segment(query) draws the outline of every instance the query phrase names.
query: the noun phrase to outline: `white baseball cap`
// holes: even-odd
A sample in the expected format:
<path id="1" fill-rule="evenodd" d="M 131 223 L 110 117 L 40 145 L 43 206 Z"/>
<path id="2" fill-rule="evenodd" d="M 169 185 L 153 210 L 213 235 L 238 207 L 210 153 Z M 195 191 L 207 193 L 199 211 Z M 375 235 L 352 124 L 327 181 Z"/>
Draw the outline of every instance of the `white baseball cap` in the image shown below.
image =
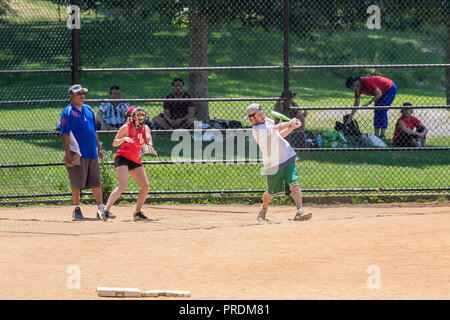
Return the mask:
<path id="1" fill-rule="evenodd" d="M 83 86 L 79 84 L 75 84 L 73 85 L 68 89 L 69 95 L 72 94 L 79 92 L 88 92 L 88 90 L 87 88 L 83 88 Z"/>
<path id="2" fill-rule="evenodd" d="M 247 114 L 244 118 L 244 119 L 249 117 L 257 113 L 258 111 L 263 110 L 261 106 L 257 103 L 253 103 L 246 108 L 246 112 Z"/>

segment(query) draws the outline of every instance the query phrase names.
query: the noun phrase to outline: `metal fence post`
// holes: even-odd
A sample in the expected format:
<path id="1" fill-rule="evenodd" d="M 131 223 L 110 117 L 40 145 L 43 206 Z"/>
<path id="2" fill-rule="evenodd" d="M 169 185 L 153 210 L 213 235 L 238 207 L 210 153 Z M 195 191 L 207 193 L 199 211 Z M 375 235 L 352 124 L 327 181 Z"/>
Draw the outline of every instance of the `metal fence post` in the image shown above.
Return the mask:
<path id="1" fill-rule="evenodd" d="M 72 80 L 72 84 L 77 84 L 81 83 L 81 65 L 80 52 L 81 48 L 80 43 L 80 32 L 81 30 L 76 28 L 72 28 L 71 32 L 72 50 L 71 70 Z M 80 7 L 80 0 L 71 0 L 71 5 Z"/>
<path id="2" fill-rule="evenodd" d="M 284 0 L 284 26 L 283 30 L 284 38 L 284 57 L 283 61 L 284 73 L 284 91 L 283 112 L 286 113 L 289 111 L 289 10 L 290 4 L 289 0 Z"/>

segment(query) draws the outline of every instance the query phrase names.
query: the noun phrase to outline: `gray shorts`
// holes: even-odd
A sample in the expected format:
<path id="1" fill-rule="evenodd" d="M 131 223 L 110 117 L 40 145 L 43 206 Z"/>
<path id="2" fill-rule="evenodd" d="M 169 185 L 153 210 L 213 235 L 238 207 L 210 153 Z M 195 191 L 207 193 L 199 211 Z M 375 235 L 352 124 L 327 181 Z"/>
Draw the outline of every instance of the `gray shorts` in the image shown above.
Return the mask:
<path id="1" fill-rule="evenodd" d="M 69 176 L 70 184 L 72 189 L 85 189 L 95 187 L 102 187 L 102 182 L 101 171 L 99 165 L 98 158 L 81 158 L 81 165 L 73 166 L 72 168 L 66 167 Z"/>

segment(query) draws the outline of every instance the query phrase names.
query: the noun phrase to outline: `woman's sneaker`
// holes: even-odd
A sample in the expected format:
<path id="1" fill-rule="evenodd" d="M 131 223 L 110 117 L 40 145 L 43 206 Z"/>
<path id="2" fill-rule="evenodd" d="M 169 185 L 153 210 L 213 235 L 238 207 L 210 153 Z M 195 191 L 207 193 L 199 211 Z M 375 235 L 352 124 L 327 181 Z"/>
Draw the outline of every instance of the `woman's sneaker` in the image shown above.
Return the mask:
<path id="1" fill-rule="evenodd" d="M 134 213 L 133 216 L 134 221 L 143 220 L 149 220 L 148 217 L 146 217 L 141 211 L 136 213 Z"/>
<path id="2" fill-rule="evenodd" d="M 103 210 L 105 214 L 108 219 L 115 219 L 116 217 L 116 215 L 108 211 L 104 210 Z"/>
<path id="3" fill-rule="evenodd" d="M 312 213 L 304 211 L 305 210 L 302 209 L 298 210 L 294 218 L 294 221 L 303 221 L 308 220 L 312 218 Z"/>
<path id="4" fill-rule="evenodd" d="M 107 221 L 108 218 L 105 213 L 106 211 L 104 209 L 100 210 L 100 208 L 97 212 L 97 217 L 98 219 L 103 221 Z"/>

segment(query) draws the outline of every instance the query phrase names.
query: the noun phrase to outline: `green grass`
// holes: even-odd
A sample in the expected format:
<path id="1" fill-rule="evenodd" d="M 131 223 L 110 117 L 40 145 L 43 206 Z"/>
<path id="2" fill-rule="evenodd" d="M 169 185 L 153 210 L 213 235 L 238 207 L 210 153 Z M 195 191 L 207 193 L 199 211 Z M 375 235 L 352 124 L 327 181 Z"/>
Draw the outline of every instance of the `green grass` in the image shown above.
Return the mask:
<path id="1" fill-rule="evenodd" d="M 374 152 L 300 153 L 299 169 L 302 188 L 367 188 L 426 187 L 449 186 L 449 152 Z M 333 34 L 314 31 L 310 40 L 291 36 L 290 63 L 294 65 L 311 64 L 328 64 L 441 63 L 445 61 L 445 28 L 423 26 L 416 31 L 343 31 Z M 188 30 L 154 24 L 123 21 L 119 24 L 103 19 L 98 19 L 91 13 L 83 13 L 82 56 L 83 67 L 160 67 L 187 66 L 189 58 Z M 429 69 L 334 70 L 292 71 L 290 77 L 290 89 L 297 93 L 297 101 L 302 106 L 352 106 L 353 95 L 344 85 L 345 78 L 350 74 L 362 75 L 375 73 L 394 79 L 398 87 L 398 94 L 394 106 L 409 101 L 416 105 L 437 105 L 446 104 L 444 85 L 444 69 Z M 65 26 L 65 14 L 59 22 L 57 6 L 49 4 L 44 11 L 34 10 L 35 15 L 27 21 L 8 16 L 0 22 L 0 41 L 5 44 L 0 55 L 0 69 L 25 69 L 70 68 L 70 33 Z M 264 181 L 259 172 L 261 164 L 250 164 L 178 165 L 146 165 L 152 190 L 177 190 L 264 189 Z M 247 65 L 282 65 L 282 33 L 275 30 L 245 29 L 237 24 L 223 25 L 211 23 L 209 30 L 208 62 L 212 66 Z M 108 88 L 113 84 L 119 85 L 125 98 L 163 98 L 171 89 L 171 80 L 176 77 L 188 78 L 188 72 L 170 72 L 126 73 L 83 73 L 83 84 L 90 89 L 87 98 L 108 98 Z M 283 89 L 283 71 L 216 71 L 207 73 L 209 97 L 278 97 Z M 47 167 L 0 169 L 0 195 L 70 192 L 64 165 Z M 0 75 L 0 100 L 66 99 L 71 74 L 33 74 L 29 75 Z M 61 141 L 58 135 L 0 138 L 0 164 L 61 163 L 62 152 Z M 19 131 L 54 131 L 65 104 L 0 105 L 0 132 Z M 249 102 L 210 102 L 209 107 L 211 118 L 241 120 L 244 126 L 250 126 L 250 121 L 241 119 Z M 315 133 L 333 128 L 335 121 L 343 119 L 330 110 L 325 118 L 321 111 L 311 111 L 307 119 L 307 128 Z M 154 139 L 161 160 L 170 160 L 171 149 L 178 143 L 171 141 L 167 135 L 157 134 Z M 372 133 L 372 113 L 358 112 L 357 119 L 362 131 Z M 430 132 L 428 146 L 450 146 L 450 137 L 435 136 Z M 104 161 L 112 161 L 112 134 L 102 134 L 100 138 L 108 154 Z M 106 184 L 111 188 L 117 183 L 112 166 L 103 166 Z M 162 103 L 142 104 L 152 118 L 162 112 Z M 392 137 L 398 112 L 394 112 L 388 123 L 387 137 Z M 18 17 L 26 13 L 22 8 L 36 6 L 32 1 L 15 1 L 23 5 Z M 266 114 L 273 110 L 274 102 L 261 102 Z M 137 184 L 130 179 L 129 190 L 137 190 Z M 95 112 L 99 104 L 91 104 Z"/>
<path id="2" fill-rule="evenodd" d="M 327 153 L 299 152 L 300 160 L 297 164 L 300 175 L 301 187 L 305 189 L 337 188 L 402 188 L 435 187 L 448 185 L 449 179 L 444 173 L 448 171 L 448 151 L 432 152 L 428 151 L 414 152 L 399 152 L 353 152 L 349 153 L 339 152 Z M 257 164 L 162 164 L 145 166 L 153 190 L 165 191 L 202 190 L 235 190 L 264 189 L 264 180 L 259 171 L 262 165 Z M 70 192 L 64 165 L 48 167 L 10 168 L 0 170 L 0 179 L 3 183 L 1 188 L 4 195 Z M 50 163 L 60 163 L 62 156 L 60 137 L 56 136 L 41 136 L 22 138 L 3 138 L 1 145 L 4 151 L 2 164 Z M 146 161 L 171 160 L 171 149 L 179 141 L 170 141 L 169 135 L 157 134 L 154 139 L 160 158 L 146 157 Z M 113 165 L 102 165 L 106 192 L 111 191 L 117 184 Z M 114 149 L 111 145 L 113 134 L 102 135 L 103 147 L 105 151 L 104 163 L 113 161 Z M 138 190 L 138 186 L 130 177 L 129 182 L 129 190 Z M 13 184 L 5 183 L 14 180 Z M 205 147 L 210 143 L 203 143 Z"/>

